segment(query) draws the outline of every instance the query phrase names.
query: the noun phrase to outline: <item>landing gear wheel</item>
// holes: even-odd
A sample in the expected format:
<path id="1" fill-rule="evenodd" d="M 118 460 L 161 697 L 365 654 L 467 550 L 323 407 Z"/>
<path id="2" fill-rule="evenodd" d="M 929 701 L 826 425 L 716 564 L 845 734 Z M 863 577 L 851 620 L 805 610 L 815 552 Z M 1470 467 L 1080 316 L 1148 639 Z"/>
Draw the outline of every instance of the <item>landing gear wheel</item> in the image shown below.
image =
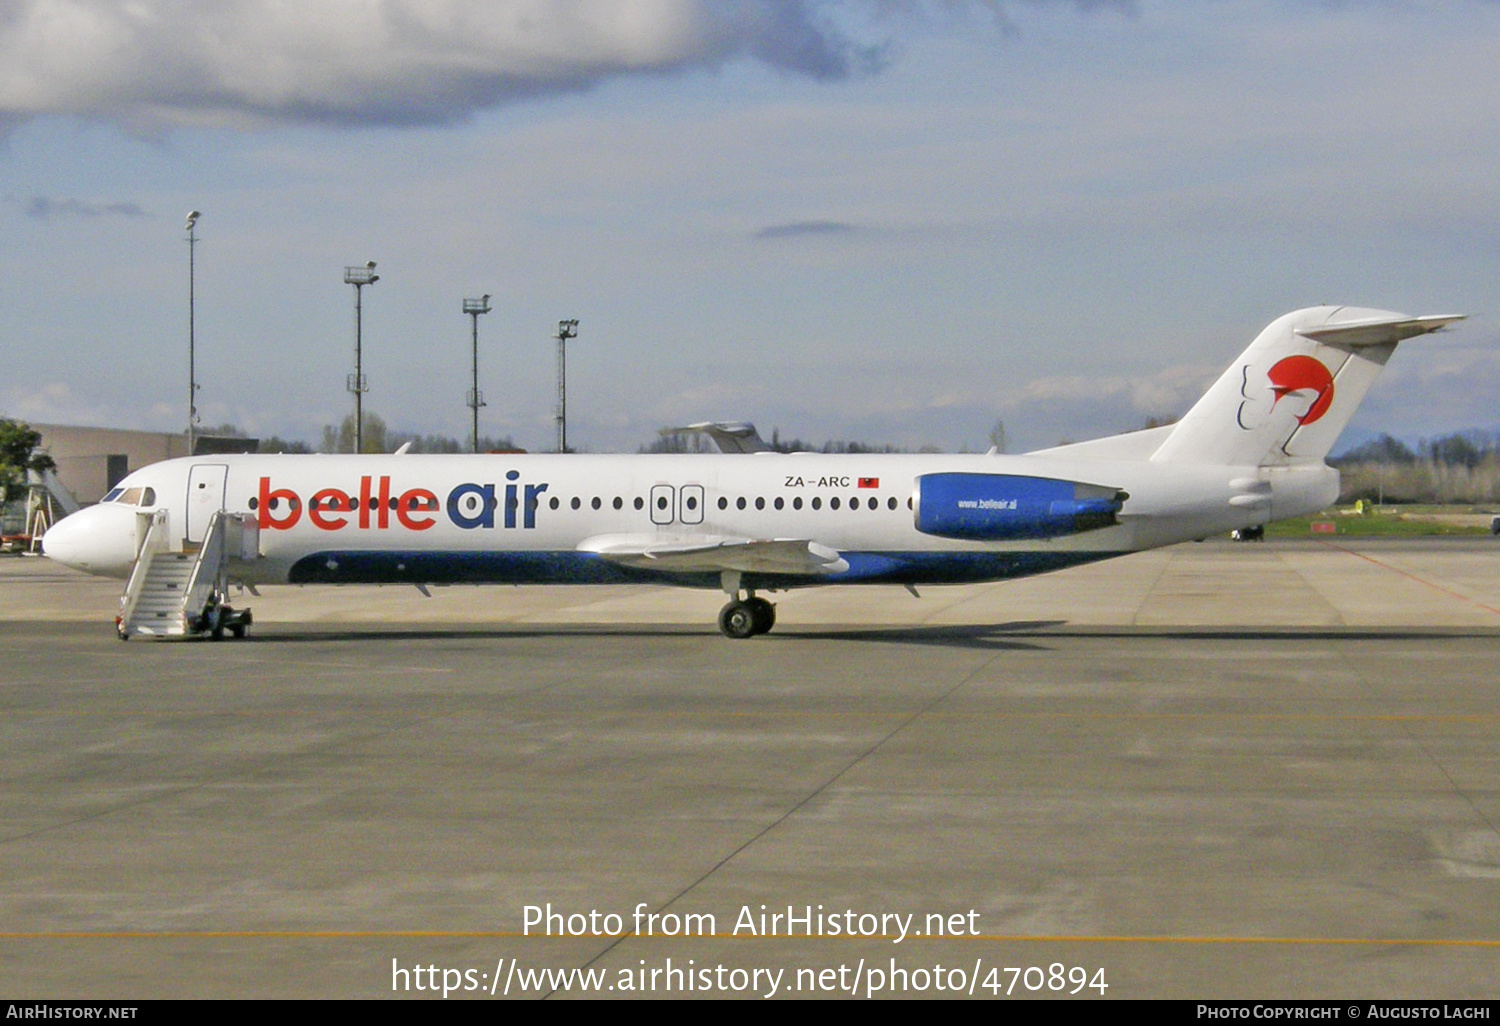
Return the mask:
<path id="1" fill-rule="evenodd" d="M 764 598 L 752 597 L 745 602 L 751 608 L 754 621 L 754 634 L 763 634 L 769 632 L 774 625 L 776 616 L 774 605 Z"/>
<path id="2" fill-rule="evenodd" d="M 221 609 L 219 622 L 222 630 L 226 630 L 236 639 L 243 639 L 253 621 L 252 611 L 248 609 L 241 609 L 237 610 L 225 604 Z"/>
<path id="3" fill-rule="evenodd" d="M 753 608 L 749 602 L 741 601 L 732 601 L 723 607 L 719 615 L 719 626 L 722 632 L 729 637 L 739 639 L 749 638 L 757 633 L 757 617 Z"/>
<path id="4" fill-rule="evenodd" d="M 723 607 L 719 615 L 719 625 L 722 632 L 730 638 L 743 639 L 768 632 L 775 623 L 775 608 L 770 602 L 762 598 L 753 597 L 748 599 L 732 601 Z"/>

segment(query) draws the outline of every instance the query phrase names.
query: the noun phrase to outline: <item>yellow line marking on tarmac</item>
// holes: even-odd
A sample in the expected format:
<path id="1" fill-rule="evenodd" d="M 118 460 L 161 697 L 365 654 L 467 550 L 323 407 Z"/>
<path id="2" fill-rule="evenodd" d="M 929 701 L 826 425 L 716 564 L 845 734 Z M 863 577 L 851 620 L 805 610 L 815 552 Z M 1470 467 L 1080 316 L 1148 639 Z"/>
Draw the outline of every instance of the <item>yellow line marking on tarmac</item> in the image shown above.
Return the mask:
<path id="1" fill-rule="evenodd" d="M 1500 609 L 1422 577 L 1389 564 L 1373 557 L 1333 542 L 1323 542 L 1326 546 L 1351 555 L 1454 598 L 1467 602 L 1491 613 L 1500 614 Z"/>

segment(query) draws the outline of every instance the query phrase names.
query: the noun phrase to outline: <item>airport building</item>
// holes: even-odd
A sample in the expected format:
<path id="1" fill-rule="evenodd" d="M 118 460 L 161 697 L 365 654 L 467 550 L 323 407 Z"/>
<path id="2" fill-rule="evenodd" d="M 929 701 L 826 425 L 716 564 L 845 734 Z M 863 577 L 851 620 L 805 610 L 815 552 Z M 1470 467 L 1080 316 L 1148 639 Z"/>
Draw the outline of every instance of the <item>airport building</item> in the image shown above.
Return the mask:
<path id="1" fill-rule="evenodd" d="M 186 434 L 44 424 L 31 424 L 42 436 L 41 448 L 55 461 L 57 479 L 79 506 L 95 503 L 111 488 L 128 474 L 152 463 L 188 455 Z M 197 436 L 195 440 L 198 454 L 233 452 L 255 452 L 257 439 Z"/>

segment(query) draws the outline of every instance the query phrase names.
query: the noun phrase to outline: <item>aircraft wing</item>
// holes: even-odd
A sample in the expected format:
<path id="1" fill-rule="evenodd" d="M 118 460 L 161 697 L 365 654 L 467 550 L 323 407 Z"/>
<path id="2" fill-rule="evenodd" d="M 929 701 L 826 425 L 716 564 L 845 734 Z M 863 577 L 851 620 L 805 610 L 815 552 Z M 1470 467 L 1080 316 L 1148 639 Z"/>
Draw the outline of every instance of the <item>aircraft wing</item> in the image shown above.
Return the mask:
<path id="1" fill-rule="evenodd" d="M 652 535 L 606 535 L 586 539 L 577 546 L 579 551 L 592 552 L 607 560 L 629 567 L 667 572 L 710 572 L 729 571 L 790 574 L 814 576 L 839 573 L 849 568 L 849 564 L 833 549 L 807 539 L 756 539 L 715 536 L 664 537 Z"/>

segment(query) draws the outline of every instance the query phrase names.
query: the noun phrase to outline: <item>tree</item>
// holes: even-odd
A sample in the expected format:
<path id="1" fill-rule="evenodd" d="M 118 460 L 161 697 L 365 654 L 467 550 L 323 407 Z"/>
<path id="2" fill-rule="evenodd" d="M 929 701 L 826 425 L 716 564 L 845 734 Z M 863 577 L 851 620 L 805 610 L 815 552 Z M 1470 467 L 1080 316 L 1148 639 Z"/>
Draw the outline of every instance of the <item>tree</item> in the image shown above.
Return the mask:
<path id="1" fill-rule="evenodd" d="M 655 440 L 638 447 L 637 453 L 648 454 L 672 454 L 715 453 L 719 451 L 714 442 L 702 433 L 687 431 L 672 431 L 668 429 L 662 429 Z"/>
<path id="2" fill-rule="evenodd" d="M 257 452 L 265 453 L 308 454 L 314 450 L 306 443 L 299 440 L 290 440 L 284 439 L 277 435 L 259 439 Z"/>
<path id="3" fill-rule="evenodd" d="M 1429 442 L 1425 441 L 1422 446 L 1428 459 L 1437 464 L 1460 465 L 1473 470 L 1480 463 L 1485 454 L 1482 441 L 1477 442 L 1469 433 L 1456 433 L 1435 439 Z"/>
<path id="4" fill-rule="evenodd" d="M 1349 450 L 1328 461 L 1335 466 L 1364 463 L 1379 463 L 1409 465 L 1415 462 L 1417 457 L 1411 448 L 1400 440 L 1388 434 L 1381 435 Z"/>
<path id="5" fill-rule="evenodd" d="M 460 454 L 474 451 L 470 441 L 433 433 L 425 435 L 407 432 L 389 431 L 386 435 L 386 445 L 393 449 L 410 442 L 409 452 L 415 454 Z M 498 438 L 483 434 L 479 441 L 478 449 L 479 453 L 498 452 L 515 452 L 520 451 L 510 436 Z"/>
<path id="6" fill-rule="evenodd" d="M 352 413 L 345 417 L 339 426 L 324 425 L 321 451 L 327 453 L 353 453 L 355 449 L 355 417 Z M 364 453 L 378 453 L 387 452 L 387 430 L 385 422 L 377 413 L 365 412 L 363 418 L 362 444 Z"/>
<path id="7" fill-rule="evenodd" d="M 28 470 L 40 473 L 56 470 L 56 466 L 51 457 L 45 453 L 36 451 L 42 442 L 40 433 L 25 423 L 0 417 L 0 500 L 9 501 L 13 487 L 25 484 Z"/>
<path id="8" fill-rule="evenodd" d="M 1003 419 L 997 420 L 988 437 L 991 448 L 996 452 L 1002 454 L 1007 453 L 1007 434 Z"/>

